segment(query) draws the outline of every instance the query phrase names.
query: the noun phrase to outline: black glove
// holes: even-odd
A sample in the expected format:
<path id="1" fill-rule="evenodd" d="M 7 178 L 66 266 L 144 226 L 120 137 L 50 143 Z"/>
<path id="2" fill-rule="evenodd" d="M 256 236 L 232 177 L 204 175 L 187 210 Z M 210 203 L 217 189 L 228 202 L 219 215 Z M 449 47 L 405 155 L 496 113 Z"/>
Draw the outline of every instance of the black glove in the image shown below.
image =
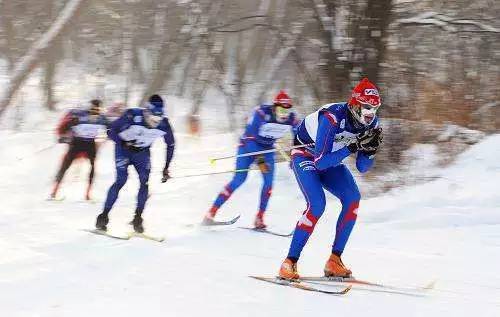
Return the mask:
<path id="1" fill-rule="evenodd" d="M 168 171 L 168 167 L 165 167 L 163 170 L 163 176 L 161 182 L 164 183 L 169 179 L 171 178 Z"/>
<path id="2" fill-rule="evenodd" d="M 79 120 L 78 116 L 72 116 L 69 122 L 68 127 L 72 127 L 77 125 L 79 124 Z"/>
<path id="3" fill-rule="evenodd" d="M 123 140 L 122 143 L 123 147 L 124 147 L 128 150 L 134 152 L 139 152 L 143 150 L 145 149 L 140 147 L 139 147 L 134 144 L 136 144 L 136 140 L 129 140 L 127 141 Z"/>
<path id="4" fill-rule="evenodd" d="M 62 135 L 58 137 L 58 143 L 61 143 L 70 144 L 72 140 L 73 139 L 71 135 L 67 134 L 66 135 Z"/>
<path id="5" fill-rule="evenodd" d="M 379 147 L 382 142 L 383 138 L 382 132 L 382 128 L 375 128 L 377 129 L 373 129 L 372 136 L 364 142 L 361 145 L 360 152 L 361 152 L 369 156 L 370 156 L 374 155 L 377 151 Z"/>
<path id="6" fill-rule="evenodd" d="M 347 146 L 350 152 L 353 153 L 360 151 L 368 155 L 372 155 L 375 154 L 379 147 L 382 142 L 383 137 L 382 136 L 382 128 L 375 128 L 366 131 L 357 136 L 356 141 L 352 143 Z"/>
<path id="7" fill-rule="evenodd" d="M 263 155 L 258 155 L 256 159 L 256 163 L 259 169 L 262 173 L 268 173 L 270 169 L 268 164 L 266 163 Z"/>

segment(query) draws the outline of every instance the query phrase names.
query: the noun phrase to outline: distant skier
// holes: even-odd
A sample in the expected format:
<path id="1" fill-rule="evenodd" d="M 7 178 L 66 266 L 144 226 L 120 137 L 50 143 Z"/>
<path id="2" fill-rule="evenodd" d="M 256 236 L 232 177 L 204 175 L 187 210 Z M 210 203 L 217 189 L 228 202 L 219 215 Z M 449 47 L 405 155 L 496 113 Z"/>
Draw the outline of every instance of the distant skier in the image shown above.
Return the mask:
<path id="1" fill-rule="evenodd" d="M 324 271 L 325 276 L 349 277 L 353 273 L 342 263 L 341 256 L 356 221 L 360 195 L 356 182 L 348 168 L 342 163 L 344 159 L 352 154 L 356 154 L 356 168 L 362 173 L 367 172 L 373 164 L 375 155 L 382 140 L 382 131 L 379 125 L 376 113 L 381 104 L 379 93 L 377 89 L 366 77 L 353 89 L 352 96 L 348 102 L 326 104 L 317 111 L 307 116 L 298 127 L 295 141 L 295 145 L 315 143 L 314 147 L 308 147 L 292 150 L 292 163 L 296 178 L 306 199 L 307 207 L 302 216 L 297 223 L 287 258 L 280 267 L 279 277 L 287 279 L 298 279 L 297 263 L 302 250 L 313 231 L 316 224 L 324 211 L 326 202 L 324 188 L 341 200 L 342 208 L 336 226 L 336 232 L 331 254 L 325 266 Z"/>
<path id="2" fill-rule="evenodd" d="M 123 115 L 112 123 L 108 132 L 109 137 L 115 142 L 115 151 L 116 179 L 113 185 L 109 189 L 102 213 L 98 215 L 96 223 L 96 228 L 100 230 L 106 231 L 109 220 L 108 216 L 118 196 L 120 190 L 126 182 L 128 177 L 128 169 L 129 165 L 133 165 L 139 177 L 140 182 L 140 186 L 137 198 L 137 205 L 132 223 L 134 230 L 139 233 L 144 232 L 142 215 L 148 196 L 148 182 L 151 168 L 150 151 L 150 147 L 156 138 L 163 136 L 166 146 L 166 160 L 163 172 L 162 182 L 166 182 L 170 176 L 168 170 L 174 151 L 174 136 L 169 121 L 164 115 L 164 103 L 162 98 L 158 95 L 152 95 L 149 99 L 146 109 L 136 108 L 126 110 Z"/>
<path id="3" fill-rule="evenodd" d="M 273 149 L 275 141 L 297 126 L 298 122 L 295 113 L 291 111 L 292 105 L 290 97 L 283 91 L 281 91 L 275 96 L 273 105 L 262 105 L 256 108 L 247 124 L 244 134 L 240 139 L 240 143 L 238 149 L 238 155 L 251 152 Z M 264 181 L 261 192 L 259 208 L 254 223 L 255 228 L 262 229 L 266 228 L 264 221 L 264 214 L 271 194 L 274 175 L 274 153 L 267 153 L 261 155 L 238 157 L 236 161 L 236 170 L 241 172 L 235 172 L 233 179 L 225 186 L 223 191 L 218 195 L 215 201 L 203 220 L 202 224 L 209 225 L 214 223 L 214 218 L 218 210 L 229 198 L 235 190 L 243 184 L 246 179 L 248 174 L 247 170 L 254 161 L 256 162 L 263 175 Z"/>
<path id="4" fill-rule="evenodd" d="M 105 114 L 109 121 L 111 122 L 119 118 L 124 112 L 126 108 L 126 104 L 120 101 L 116 101 L 111 104 L 111 105 L 107 107 L 106 112 Z"/>
<path id="5" fill-rule="evenodd" d="M 97 152 L 97 148 L 95 140 L 99 134 L 103 134 L 106 129 L 108 123 L 106 117 L 101 114 L 101 107 L 102 103 L 99 99 L 90 100 L 90 107 L 86 110 L 70 110 L 62 119 L 57 128 L 57 132 L 60 143 L 68 143 L 69 147 L 63 159 L 58 172 L 56 176 L 54 185 L 49 199 L 56 199 L 57 194 L 64 175 L 75 159 L 81 157 L 85 157 L 89 159 L 91 166 L 87 189 L 85 195 L 86 201 L 91 199 L 90 191 L 93 183 L 95 168 L 95 161 Z"/>

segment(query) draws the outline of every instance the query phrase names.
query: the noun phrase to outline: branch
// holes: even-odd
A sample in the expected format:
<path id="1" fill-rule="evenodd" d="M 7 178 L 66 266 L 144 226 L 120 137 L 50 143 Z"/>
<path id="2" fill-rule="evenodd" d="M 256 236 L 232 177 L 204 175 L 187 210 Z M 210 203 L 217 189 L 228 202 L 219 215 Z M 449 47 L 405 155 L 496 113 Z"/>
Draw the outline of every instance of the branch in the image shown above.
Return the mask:
<path id="1" fill-rule="evenodd" d="M 443 14 L 438 13 L 430 11 L 422 13 L 413 17 L 400 19 L 396 20 L 395 23 L 397 25 L 431 25 L 439 27 L 446 31 L 453 32 L 470 32 L 493 33 L 500 33 L 500 28 L 495 27 L 475 20 L 467 19 L 460 19 L 452 18 Z M 467 30 L 459 29 L 458 26 L 472 26 L 478 28 L 474 30 Z"/>
<path id="2" fill-rule="evenodd" d="M 13 96 L 29 74 L 36 66 L 43 52 L 50 48 L 56 38 L 61 35 L 62 32 L 76 14 L 86 0 L 70 0 L 66 5 L 56 20 L 45 34 L 42 35 L 40 39 L 33 44 L 26 54 L 17 64 L 14 70 L 10 81 L 3 95 L 0 99 L 0 117 L 11 102 Z"/>
<path id="3" fill-rule="evenodd" d="M 227 22 L 223 24 L 214 26 L 207 29 L 210 31 L 214 31 L 218 29 L 233 25 L 244 20 L 246 20 L 256 18 L 267 18 L 270 16 L 266 15 L 253 15 L 251 16 L 247 16 L 234 19 Z"/>
<path id="4" fill-rule="evenodd" d="M 212 31 L 223 33 L 235 33 L 245 31 L 258 27 L 265 27 L 274 28 L 273 26 L 267 23 L 257 23 L 240 29 L 232 30 L 221 30 L 215 29 Z"/>

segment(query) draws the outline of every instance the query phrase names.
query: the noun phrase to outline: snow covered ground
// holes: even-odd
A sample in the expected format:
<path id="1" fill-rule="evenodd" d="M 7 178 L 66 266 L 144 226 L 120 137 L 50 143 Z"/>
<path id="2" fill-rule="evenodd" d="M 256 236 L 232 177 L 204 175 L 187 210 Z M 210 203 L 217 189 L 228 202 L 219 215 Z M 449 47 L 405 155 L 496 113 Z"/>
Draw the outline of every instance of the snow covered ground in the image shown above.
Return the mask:
<path id="1" fill-rule="evenodd" d="M 68 173 L 61 191 L 67 198 L 60 202 L 45 201 L 60 158 L 65 148 L 61 145 L 50 147 L 54 137 L 46 132 L 16 133 L 0 131 L 0 195 L 2 199 L 0 218 L 0 316 L 281 316 L 500 316 L 500 197 L 498 189 L 500 184 L 500 135 L 490 136 L 461 155 L 451 167 L 441 170 L 441 178 L 425 184 L 394 190 L 382 196 L 362 201 L 357 224 L 343 259 L 359 278 L 406 286 L 422 285 L 437 279 L 436 288 L 425 296 L 409 296 L 353 289 L 348 295 L 337 297 L 278 286 L 250 279 L 248 275 L 275 275 L 289 247 L 290 239 L 237 229 L 237 225 L 250 225 L 256 212 L 261 181 L 259 173 L 252 172 L 247 182 L 222 209 L 218 217 L 226 219 L 240 212 L 243 216 L 235 226 L 213 229 L 202 229 L 188 225 L 198 223 L 230 175 L 172 179 L 165 184 L 160 183 L 160 172 L 163 161 L 163 146 L 159 140 L 155 147 L 151 180 L 151 195 L 145 214 L 145 226 L 150 233 L 167 237 L 164 243 L 135 239 L 123 241 L 92 235 L 81 230 L 92 227 L 114 176 L 111 142 L 103 144 L 99 158 L 94 195 L 96 204 L 82 201 L 88 168 L 85 163 L 76 165 Z M 230 169 L 232 161 L 209 167 L 208 157 L 233 153 L 234 137 L 227 136 L 222 144 L 217 136 L 196 139 L 178 134 L 178 148 L 172 170 L 173 175 Z M 271 228 L 284 232 L 291 231 L 305 205 L 289 168 L 282 164 L 278 170 L 267 219 Z M 340 206 L 331 196 L 327 208 L 299 262 L 299 272 L 308 275 L 319 275 L 329 254 L 333 231 Z M 131 169 L 129 182 L 122 191 L 111 217 L 111 231 L 124 232 L 133 213 L 138 182 Z"/>

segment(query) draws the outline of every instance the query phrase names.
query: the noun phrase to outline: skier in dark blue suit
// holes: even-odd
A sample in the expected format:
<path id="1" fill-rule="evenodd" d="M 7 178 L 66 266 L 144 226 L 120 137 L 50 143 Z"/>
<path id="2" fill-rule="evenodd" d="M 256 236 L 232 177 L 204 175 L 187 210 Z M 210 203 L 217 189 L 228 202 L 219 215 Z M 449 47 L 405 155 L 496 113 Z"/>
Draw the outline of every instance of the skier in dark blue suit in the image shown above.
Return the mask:
<path id="1" fill-rule="evenodd" d="M 135 231 L 140 233 L 144 232 L 142 215 L 148 196 L 148 181 L 151 168 L 150 155 L 150 147 L 156 138 L 163 136 L 166 146 L 166 159 L 163 174 L 162 182 L 165 182 L 169 177 L 168 168 L 174 153 L 174 138 L 172 130 L 168 120 L 164 115 L 164 104 L 162 98 L 157 95 L 153 95 L 149 99 L 146 109 L 137 108 L 129 109 L 119 118 L 112 123 L 107 135 L 115 142 L 116 181 L 109 189 L 103 212 L 97 217 L 96 228 L 105 231 L 109 220 L 108 216 L 118 196 L 120 190 L 126 182 L 128 177 L 128 166 L 133 165 L 138 174 L 140 182 L 140 186 L 137 198 L 137 205 L 132 223 Z"/>
<path id="2" fill-rule="evenodd" d="M 298 123 L 295 113 L 291 111 L 292 106 L 290 98 L 284 91 L 280 91 L 274 100 L 273 105 L 262 105 L 256 108 L 246 127 L 244 135 L 240 139 L 240 143 L 238 149 L 238 155 L 259 151 L 273 149 L 275 141 L 280 138 L 286 133 L 291 133 Z M 254 226 L 260 229 L 266 228 L 263 217 L 272 191 L 272 186 L 274 175 L 274 153 L 266 153 L 261 155 L 238 157 L 236 161 L 236 171 L 232 180 L 226 185 L 221 193 L 217 197 L 211 208 L 206 215 L 202 224 L 210 225 L 218 210 L 229 198 L 235 190 L 243 184 L 247 177 L 250 165 L 255 161 L 262 173 L 264 181 L 261 193 L 258 212 L 255 219 Z"/>
<path id="3" fill-rule="evenodd" d="M 380 97 L 377 89 L 366 77 L 354 88 L 352 97 L 348 102 L 327 104 L 304 119 L 298 128 L 295 140 L 296 145 L 314 144 L 314 146 L 292 150 L 292 164 L 297 180 L 306 200 L 307 206 L 302 216 L 297 223 L 288 255 L 280 268 L 279 277 L 287 279 L 298 279 L 297 263 L 302 250 L 313 231 L 315 226 L 325 209 L 326 203 L 324 189 L 340 199 L 342 207 L 337 223 L 336 231 L 331 254 L 325 266 L 324 272 L 326 276 L 349 277 L 353 273 L 341 262 L 341 256 L 356 221 L 360 197 L 360 193 L 354 178 L 348 168 L 341 162 L 352 154 L 356 154 L 356 166 L 359 172 L 364 173 L 372 167 L 374 158 L 382 139 L 382 132 L 376 116 L 376 112 L 380 105 Z"/>

